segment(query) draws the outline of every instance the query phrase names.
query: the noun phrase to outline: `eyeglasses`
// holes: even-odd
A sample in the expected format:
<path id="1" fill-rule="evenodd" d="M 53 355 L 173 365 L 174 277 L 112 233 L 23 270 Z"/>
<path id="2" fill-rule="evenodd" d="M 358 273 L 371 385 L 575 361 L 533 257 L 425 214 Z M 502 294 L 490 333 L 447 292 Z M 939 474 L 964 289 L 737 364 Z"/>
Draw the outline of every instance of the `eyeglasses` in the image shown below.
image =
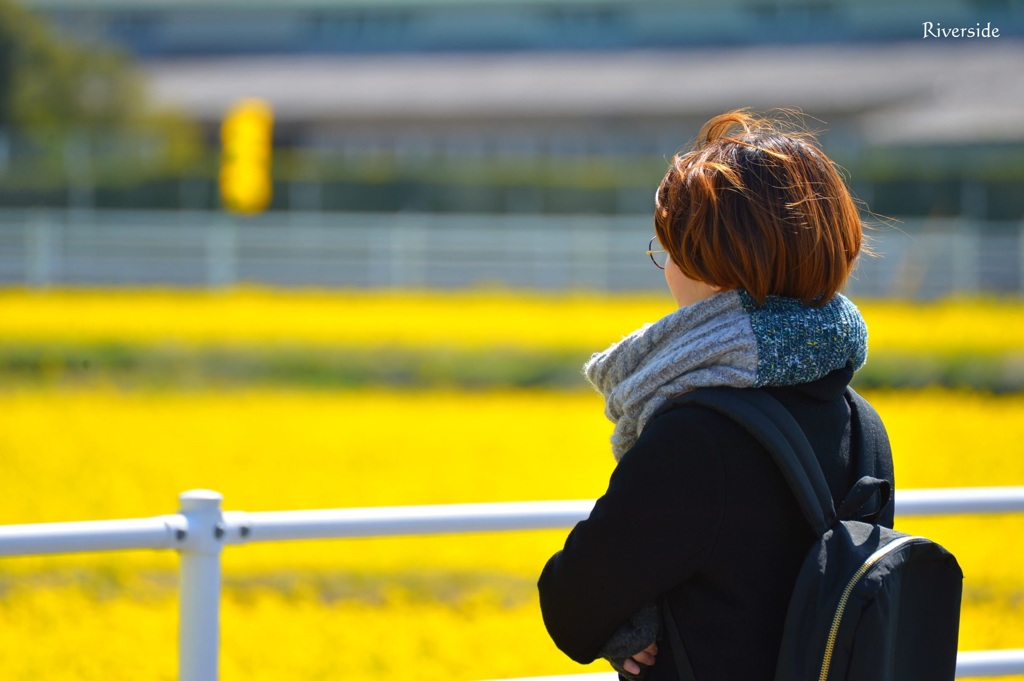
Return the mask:
<path id="1" fill-rule="evenodd" d="M 655 266 L 662 270 L 664 270 L 667 264 L 668 258 L 668 252 L 662 248 L 657 236 L 653 236 L 649 243 L 648 249 L 645 253 L 650 257 Z"/>

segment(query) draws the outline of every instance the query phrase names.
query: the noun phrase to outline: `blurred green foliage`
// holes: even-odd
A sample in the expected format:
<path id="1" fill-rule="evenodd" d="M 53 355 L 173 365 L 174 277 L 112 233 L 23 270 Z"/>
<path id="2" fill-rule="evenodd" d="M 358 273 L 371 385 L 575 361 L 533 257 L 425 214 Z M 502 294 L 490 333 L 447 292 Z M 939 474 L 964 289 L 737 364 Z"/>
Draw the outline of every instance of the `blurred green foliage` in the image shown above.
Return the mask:
<path id="1" fill-rule="evenodd" d="M 36 384 L 83 385 L 112 383 L 120 386 L 177 389 L 263 385 L 303 388 L 350 389 L 381 387 L 412 389 L 491 389 L 514 388 L 588 389 L 581 367 L 589 356 L 585 351 L 499 348 L 489 349 L 430 349 L 343 347 L 189 348 L 174 345 L 146 346 L 118 343 L 0 345 L 0 385 Z M 853 384 L 860 389 L 939 387 L 969 389 L 999 394 L 1024 392 L 1024 356 L 1017 354 L 936 351 L 928 353 L 875 352 L 866 366 L 857 372 Z"/>
<path id="2" fill-rule="evenodd" d="M 153 107 L 147 98 L 142 78 L 127 55 L 104 44 L 77 44 L 56 33 L 43 19 L 11 0 L 0 0 L 0 133 L 8 134 L 8 154 L 18 159 L 18 172 L 5 179 L 5 185 L 36 186 L 76 180 L 76 176 L 88 175 L 91 181 L 137 181 L 142 178 L 177 173 L 192 164 L 202 151 L 198 127 L 181 114 Z M 126 157 L 134 161 L 126 166 L 121 159 Z"/>
<path id="3" fill-rule="evenodd" d="M 0 0 L 0 126 L 50 133 L 78 126 L 115 126 L 126 122 L 136 115 L 142 100 L 140 84 L 131 72 L 125 59 L 116 52 L 105 49 L 89 49 L 60 40 L 41 19 L 9 0 Z"/>

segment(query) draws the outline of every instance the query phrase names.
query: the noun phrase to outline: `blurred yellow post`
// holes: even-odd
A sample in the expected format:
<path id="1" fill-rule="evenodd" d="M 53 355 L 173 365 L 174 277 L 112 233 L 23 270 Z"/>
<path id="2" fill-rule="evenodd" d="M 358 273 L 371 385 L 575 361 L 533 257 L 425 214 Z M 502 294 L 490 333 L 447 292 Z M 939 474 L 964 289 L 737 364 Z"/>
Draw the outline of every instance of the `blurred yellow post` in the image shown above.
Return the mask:
<path id="1" fill-rule="evenodd" d="M 237 213 L 254 214 L 266 209 L 272 197 L 272 180 L 271 167 L 273 112 L 269 104 L 264 100 L 252 98 L 238 101 L 228 112 L 221 126 L 222 155 L 219 182 L 222 205 L 226 210 Z"/>

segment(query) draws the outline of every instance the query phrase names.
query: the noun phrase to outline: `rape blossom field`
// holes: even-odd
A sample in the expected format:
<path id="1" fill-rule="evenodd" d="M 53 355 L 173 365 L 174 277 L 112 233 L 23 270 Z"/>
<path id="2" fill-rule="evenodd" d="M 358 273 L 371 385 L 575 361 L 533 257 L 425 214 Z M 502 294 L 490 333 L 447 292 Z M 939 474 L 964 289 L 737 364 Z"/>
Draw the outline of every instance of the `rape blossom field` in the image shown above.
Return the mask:
<path id="1" fill-rule="evenodd" d="M 0 499 L 0 523 L 18 523 L 151 516 L 175 511 L 178 492 L 204 486 L 224 493 L 226 510 L 267 510 L 552 499 L 586 499 L 600 494 L 613 467 L 600 397 L 586 390 L 314 389 L 298 386 L 126 387 L 100 379 L 86 383 L 9 382 L 0 386 L 0 467 L 9 492 Z M 455 536 L 282 543 L 231 547 L 225 549 L 221 679 L 232 681 L 255 679 L 481 679 L 605 670 L 601 663 L 582 668 L 563 657 L 546 638 L 536 601 L 534 581 L 546 558 L 561 546 L 564 530 Z M 135 292 L 0 293 L 0 342 L 216 343 L 227 347 L 275 342 L 348 348 L 385 339 L 412 346 L 469 343 L 600 348 L 637 325 L 669 311 L 662 299 L 571 297 L 554 299 L 506 294 L 342 294 L 247 291 L 218 294 Z M 0 677 L 7 679 L 176 679 L 176 562 L 173 552 L 130 553 L 0 560 Z M 871 391 L 867 396 L 883 414 L 893 442 L 899 488 L 1024 484 L 1024 396 L 928 389 Z M 897 528 L 929 535 L 956 553 L 966 574 L 961 650 L 1024 647 L 1024 554 L 1015 538 L 1024 534 L 1024 515 L 902 520 Z M 912 306 L 864 305 L 874 344 L 889 342 L 928 351 L 927 342 L 979 352 L 1015 352 L 1024 346 L 1019 305 L 959 301 L 925 314 Z M 916 328 L 935 319 L 932 335 Z M 566 315 L 582 322 L 567 330 Z M 905 335 L 886 327 L 907 324 Z"/>
<path id="2" fill-rule="evenodd" d="M 68 290 L 39 293 L 16 290 L 0 291 L 0 342 L 118 342 L 144 344 L 224 345 L 237 346 L 276 344 L 331 345 L 564 348 L 598 350 L 646 322 L 651 322 L 672 311 L 669 296 L 635 295 L 600 296 L 584 293 L 558 295 L 524 294 L 503 291 L 421 292 L 364 291 L 330 292 L 245 288 L 227 292 L 152 290 Z M 1017 300 L 959 300 L 920 304 L 856 300 L 869 324 L 871 348 L 903 353 L 972 351 L 982 353 L 1024 351 L 1024 302 Z"/>

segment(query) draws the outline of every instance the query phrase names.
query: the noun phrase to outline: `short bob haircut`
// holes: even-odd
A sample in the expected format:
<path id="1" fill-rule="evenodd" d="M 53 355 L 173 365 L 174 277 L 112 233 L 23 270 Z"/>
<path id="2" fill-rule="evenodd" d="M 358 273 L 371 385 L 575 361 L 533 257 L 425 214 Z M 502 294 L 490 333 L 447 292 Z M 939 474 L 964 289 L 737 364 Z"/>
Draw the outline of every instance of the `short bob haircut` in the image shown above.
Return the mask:
<path id="1" fill-rule="evenodd" d="M 739 110 L 714 117 L 701 128 L 694 150 L 676 155 L 656 193 L 655 227 L 657 236 L 672 260 L 686 277 L 723 289 L 744 288 L 760 306 L 771 295 L 792 297 L 814 306 L 824 305 L 840 290 L 850 273 L 862 246 L 862 226 L 858 210 L 837 168 L 806 131 L 784 131 L 780 122 Z"/>

